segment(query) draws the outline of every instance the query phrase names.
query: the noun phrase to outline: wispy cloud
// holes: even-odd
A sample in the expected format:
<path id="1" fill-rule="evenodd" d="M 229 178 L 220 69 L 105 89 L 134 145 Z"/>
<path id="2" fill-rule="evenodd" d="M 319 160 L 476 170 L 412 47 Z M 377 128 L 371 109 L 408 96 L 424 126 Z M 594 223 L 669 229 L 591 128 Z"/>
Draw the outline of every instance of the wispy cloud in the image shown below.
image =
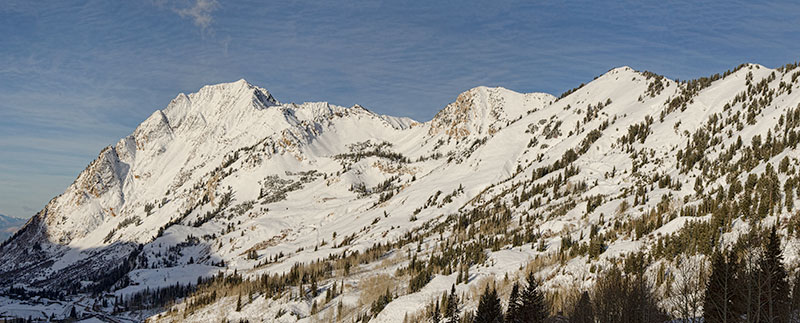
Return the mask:
<path id="1" fill-rule="evenodd" d="M 189 7 L 177 9 L 172 9 L 182 17 L 191 19 L 196 26 L 200 27 L 204 30 L 208 29 L 211 25 L 213 21 L 212 13 L 218 9 L 219 9 L 220 5 L 217 0 L 195 0 Z"/>
<path id="2" fill-rule="evenodd" d="M 218 0 L 150 0 L 150 3 L 156 7 L 176 15 L 181 18 L 190 20 L 193 25 L 200 28 L 203 33 L 213 34 L 213 30 L 212 26 L 215 20 L 215 12 L 219 10 L 222 6 Z"/>

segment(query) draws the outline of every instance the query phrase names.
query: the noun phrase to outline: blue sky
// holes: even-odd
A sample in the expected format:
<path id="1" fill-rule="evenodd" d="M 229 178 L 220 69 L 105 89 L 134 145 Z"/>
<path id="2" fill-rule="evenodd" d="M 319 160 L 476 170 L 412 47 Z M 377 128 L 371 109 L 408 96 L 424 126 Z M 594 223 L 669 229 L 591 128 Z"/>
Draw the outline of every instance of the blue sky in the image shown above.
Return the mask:
<path id="1" fill-rule="evenodd" d="M 154 110 L 162 108 L 180 92 L 194 92 L 203 85 L 244 79 L 270 90 L 282 102 L 327 101 L 347 107 L 357 103 L 379 113 L 406 116 L 425 122 L 462 91 L 478 85 L 501 86 L 523 92 L 548 92 L 556 95 L 622 64 L 680 79 L 711 75 L 748 61 L 774 67 L 800 59 L 800 4 L 794 1 L 576 1 L 365 1 L 361 2 L 315 1 L 142 0 L 120 1 L 29 1 L 5 0 L 0 6 L 0 213 L 28 218 L 65 189 L 101 149 L 128 134 Z"/>

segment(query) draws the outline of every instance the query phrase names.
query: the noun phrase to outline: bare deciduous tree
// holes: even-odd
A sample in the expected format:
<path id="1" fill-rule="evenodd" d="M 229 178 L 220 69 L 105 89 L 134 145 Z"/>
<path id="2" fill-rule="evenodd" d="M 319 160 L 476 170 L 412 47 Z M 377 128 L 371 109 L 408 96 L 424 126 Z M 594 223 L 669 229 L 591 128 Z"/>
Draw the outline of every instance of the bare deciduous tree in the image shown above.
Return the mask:
<path id="1" fill-rule="evenodd" d="M 672 285 L 668 292 L 666 303 L 673 317 L 683 319 L 687 322 L 695 322 L 702 314 L 702 305 L 704 297 L 705 285 L 708 275 L 708 267 L 706 258 L 698 255 L 696 256 L 682 255 L 676 261 L 676 265 L 670 273 L 672 277 Z"/>

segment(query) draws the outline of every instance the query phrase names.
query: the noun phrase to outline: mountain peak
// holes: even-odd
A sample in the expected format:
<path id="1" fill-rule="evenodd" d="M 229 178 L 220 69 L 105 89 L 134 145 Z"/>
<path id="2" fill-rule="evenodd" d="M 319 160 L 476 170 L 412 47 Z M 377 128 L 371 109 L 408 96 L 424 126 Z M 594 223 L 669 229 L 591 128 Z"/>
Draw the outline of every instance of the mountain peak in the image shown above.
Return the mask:
<path id="1" fill-rule="evenodd" d="M 620 72 L 635 71 L 634 69 L 629 66 L 625 65 L 610 69 L 609 72 L 614 72 L 618 73 Z"/>
<path id="2" fill-rule="evenodd" d="M 431 121 L 430 136 L 442 132 L 449 136 L 459 138 L 474 134 L 479 136 L 492 134 L 528 112 L 545 106 L 555 99 L 552 95 L 544 93 L 532 93 L 524 94 L 500 87 L 477 86 L 458 95 L 455 101 L 451 103 L 437 113 Z"/>
<path id="3" fill-rule="evenodd" d="M 198 92 L 187 94 L 181 93 L 162 111 L 171 127 L 176 128 L 188 122 L 193 125 L 205 124 L 209 121 L 222 119 L 243 118 L 254 110 L 260 110 L 281 104 L 271 94 L 268 90 L 251 84 L 244 79 L 237 81 L 204 86 Z"/>
<path id="4" fill-rule="evenodd" d="M 623 75 L 631 75 L 642 74 L 629 66 L 621 66 L 619 67 L 613 68 L 601 75 L 596 78 L 597 79 L 610 77 L 614 77 L 616 78 Z"/>
<path id="5" fill-rule="evenodd" d="M 254 85 L 243 78 L 233 82 L 213 84 L 204 86 L 197 94 L 217 93 L 231 96 L 254 95 L 261 105 L 268 106 L 276 105 L 280 104 L 271 94 L 268 90 Z"/>

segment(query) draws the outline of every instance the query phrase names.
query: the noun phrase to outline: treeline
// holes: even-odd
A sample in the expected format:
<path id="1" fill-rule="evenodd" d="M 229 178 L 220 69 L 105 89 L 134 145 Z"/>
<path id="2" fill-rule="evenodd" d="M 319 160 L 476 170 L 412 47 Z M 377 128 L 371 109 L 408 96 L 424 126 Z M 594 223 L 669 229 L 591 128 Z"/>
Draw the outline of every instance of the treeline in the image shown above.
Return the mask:
<path id="1" fill-rule="evenodd" d="M 640 257 L 630 257 L 622 268 L 613 266 L 598 278 L 592 290 L 582 292 L 574 303 L 566 308 L 566 312 L 550 313 L 551 307 L 532 273 L 528 275 L 526 287 L 522 288 L 519 283 L 514 283 L 504 311 L 501 299 L 494 288 L 487 287 L 481 296 L 477 309 L 470 320 L 459 322 L 490 323 L 523 323 L 566 322 L 583 323 L 606 322 L 666 322 L 670 317 L 659 308 L 656 295 L 646 278 Z"/>
<path id="2" fill-rule="evenodd" d="M 774 227 L 761 247 L 759 234 L 751 234 L 740 239 L 738 244 L 751 244 L 750 248 L 733 248 L 732 250 L 715 252 L 712 258 L 712 273 L 709 279 L 703 305 L 705 322 L 800 322 L 800 270 L 794 281 L 794 291 L 790 291 L 789 275 L 783 264 L 780 240 Z"/>
<path id="3" fill-rule="evenodd" d="M 800 322 L 800 270 L 794 275 L 793 285 L 783 262 L 780 238 L 774 228 L 768 233 L 754 231 L 744 235 L 729 250 L 717 250 L 712 257 L 712 270 L 703 290 L 676 290 L 667 298 L 659 295 L 645 274 L 649 257 L 642 253 L 632 255 L 625 259 L 621 267 L 616 265 L 599 275 L 593 288 L 581 293 L 574 304 L 565 306 L 563 312 L 552 313 L 532 274 L 527 277 L 528 285 L 521 293 L 519 284 L 515 283 L 504 308 L 496 290 L 487 285 L 475 313 L 464 315 L 471 320 L 445 321 L 450 322 L 500 323 L 521 322 L 567 322 L 582 323 L 605 322 L 665 322 L 676 319 L 686 322 Z M 679 313 L 697 313 L 701 317 L 694 317 L 677 314 L 669 315 L 658 304 L 671 302 L 688 309 Z M 437 320 L 437 313 L 429 313 L 430 322 L 445 322 Z M 679 292 L 698 293 L 702 297 L 687 297 Z"/>
<path id="4" fill-rule="evenodd" d="M 206 280 L 202 278 L 198 278 L 198 285 L 187 284 L 185 285 L 178 283 L 169 286 L 153 288 L 147 288 L 129 295 L 119 296 L 115 296 L 115 301 L 113 305 L 113 313 L 144 310 L 156 308 L 162 308 L 173 303 L 174 301 L 188 296 L 196 290 L 197 286 L 210 283 L 210 279 Z"/>

